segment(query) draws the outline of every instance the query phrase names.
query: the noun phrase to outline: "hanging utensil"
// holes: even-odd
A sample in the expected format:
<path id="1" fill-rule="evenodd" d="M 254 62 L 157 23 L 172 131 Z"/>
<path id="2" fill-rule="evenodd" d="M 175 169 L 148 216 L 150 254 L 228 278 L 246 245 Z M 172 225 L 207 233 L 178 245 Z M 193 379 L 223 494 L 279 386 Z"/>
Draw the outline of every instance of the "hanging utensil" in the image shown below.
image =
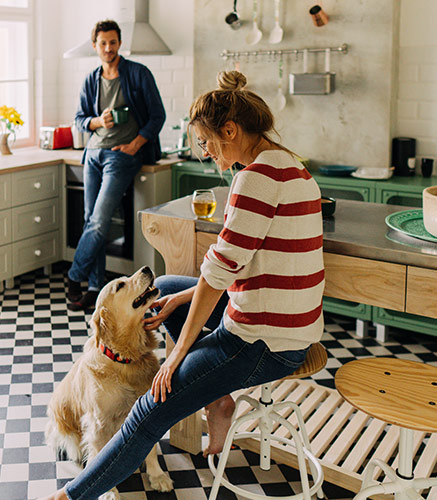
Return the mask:
<path id="1" fill-rule="evenodd" d="M 226 16 L 225 21 L 232 29 L 236 30 L 240 28 L 241 27 L 241 23 L 240 18 L 237 12 L 237 0 L 234 0 L 233 9 L 233 11 Z"/>
<path id="2" fill-rule="evenodd" d="M 274 44 L 280 43 L 283 37 L 283 30 L 280 26 L 279 22 L 280 4 L 280 0 L 275 0 L 275 24 L 270 34 L 269 39 L 269 43 Z"/>
<path id="3" fill-rule="evenodd" d="M 278 88 L 277 93 L 274 99 L 273 106 L 275 110 L 280 111 L 285 108 L 286 104 L 286 98 L 283 93 L 282 87 L 283 71 L 283 58 L 281 53 L 279 60 L 278 69 Z"/>
<path id="4" fill-rule="evenodd" d="M 246 38 L 246 43 L 249 45 L 254 45 L 258 43 L 261 39 L 262 37 L 262 33 L 258 26 L 257 19 L 258 21 L 258 9 L 257 0 L 253 0 L 253 23 L 251 31 L 249 33 Z"/>

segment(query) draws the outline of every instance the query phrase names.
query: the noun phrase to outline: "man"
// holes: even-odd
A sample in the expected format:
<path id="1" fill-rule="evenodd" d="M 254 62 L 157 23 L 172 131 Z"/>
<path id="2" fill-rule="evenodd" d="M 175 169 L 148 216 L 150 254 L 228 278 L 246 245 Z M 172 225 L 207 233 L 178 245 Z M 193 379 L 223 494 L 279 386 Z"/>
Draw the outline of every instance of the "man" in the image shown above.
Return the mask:
<path id="1" fill-rule="evenodd" d="M 105 260 L 105 242 L 114 210 L 118 207 L 125 192 L 143 163 L 152 164 L 160 159 L 161 153 L 158 135 L 165 120 L 165 112 L 160 95 L 152 74 L 144 65 L 125 59 L 117 53 L 121 45 L 121 30 L 115 21 L 107 20 L 95 24 L 92 33 L 92 44 L 103 64 L 87 76 L 80 93 L 80 102 L 75 118 L 78 128 L 92 133 L 84 154 L 85 219 L 83 232 L 77 246 L 73 263 L 68 273 L 68 299 L 72 302 L 67 306 L 71 310 L 84 310 L 94 306 L 99 290 L 104 286 Z M 114 123 L 112 109 L 128 107 L 128 117 L 125 123 Z M 88 280 L 88 291 L 82 296 L 81 281 Z"/>

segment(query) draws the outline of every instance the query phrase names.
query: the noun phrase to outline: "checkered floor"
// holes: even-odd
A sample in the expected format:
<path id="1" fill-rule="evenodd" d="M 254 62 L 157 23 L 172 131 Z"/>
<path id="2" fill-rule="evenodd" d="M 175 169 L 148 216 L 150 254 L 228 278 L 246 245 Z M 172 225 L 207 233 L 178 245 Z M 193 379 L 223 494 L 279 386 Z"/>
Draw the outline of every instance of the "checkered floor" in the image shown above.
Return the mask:
<path id="1" fill-rule="evenodd" d="M 70 461 L 59 461 L 44 443 L 45 411 L 55 384 L 63 378 L 80 354 L 88 333 L 87 326 L 89 314 L 68 311 L 65 295 L 66 273 L 65 263 L 54 267 L 52 275 L 46 278 L 40 270 L 15 279 L 15 288 L 0 293 L 0 500 L 27 500 L 46 495 L 60 487 L 77 474 L 79 468 Z M 313 377 L 318 383 L 333 388 L 336 368 L 353 359 L 369 356 L 392 356 L 431 363 L 437 366 L 437 337 L 414 335 L 410 332 L 393 330 L 387 343 L 381 345 L 374 338 L 374 330 L 369 338 L 359 339 L 354 335 L 355 322 L 348 318 L 327 316 L 323 342 L 328 350 L 329 357 L 327 367 Z M 167 495 L 151 491 L 145 475 L 139 470 L 119 487 L 123 500 L 207 500 L 212 482 L 212 477 L 206 462 L 200 455 L 194 456 L 173 448 L 165 438 L 160 443 L 160 463 L 175 482 L 175 490 Z M 274 464 L 268 473 L 260 471 L 258 455 L 235 448 L 232 452 L 228 476 L 233 481 L 255 492 L 273 495 L 291 495 L 298 479 L 297 471 L 280 464 Z M 325 483 L 324 490 L 329 499 L 352 498 L 353 493 Z M 233 493 L 222 489 L 219 496 L 220 500 L 237 499 Z M 164 354 L 164 341 L 158 354 L 161 359 Z"/>

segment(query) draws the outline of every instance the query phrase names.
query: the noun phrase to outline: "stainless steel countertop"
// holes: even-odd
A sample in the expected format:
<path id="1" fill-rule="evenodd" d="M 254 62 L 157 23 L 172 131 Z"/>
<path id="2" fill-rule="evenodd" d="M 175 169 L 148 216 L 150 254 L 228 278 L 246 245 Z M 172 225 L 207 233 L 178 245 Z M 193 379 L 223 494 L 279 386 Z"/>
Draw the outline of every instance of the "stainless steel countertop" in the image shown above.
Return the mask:
<path id="1" fill-rule="evenodd" d="M 409 209 L 408 207 L 337 199 L 336 210 L 332 217 L 324 219 L 324 251 L 328 252 L 389 262 L 428 268 L 437 269 L 437 244 L 420 240 L 390 229 L 385 223 L 385 218 L 392 213 Z M 195 219 L 191 210 L 191 197 L 188 196 L 139 212 L 140 217 L 142 212 L 185 219 Z M 223 225 L 223 213 L 229 187 L 214 188 L 217 200 L 217 209 L 213 219 L 209 221 L 196 220 L 195 225 L 197 231 L 219 233 Z"/>

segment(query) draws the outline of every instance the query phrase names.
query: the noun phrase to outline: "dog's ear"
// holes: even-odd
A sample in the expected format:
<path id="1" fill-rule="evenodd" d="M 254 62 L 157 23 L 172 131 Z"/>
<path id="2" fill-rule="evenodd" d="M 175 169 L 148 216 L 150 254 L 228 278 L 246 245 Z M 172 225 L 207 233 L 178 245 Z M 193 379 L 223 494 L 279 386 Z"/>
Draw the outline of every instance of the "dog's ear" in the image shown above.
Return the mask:
<path id="1" fill-rule="evenodd" d="M 96 346 L 98 347 L 101 340 L 104 341 L 105 336 L 105 332 L 111 329 L 113 324 L 112 315 L 108 308 L 102 307 L 98 310 L 95 310 L 92 316 L 91 321 L 91 327 L 93 328 L 96 341 Z"/>

